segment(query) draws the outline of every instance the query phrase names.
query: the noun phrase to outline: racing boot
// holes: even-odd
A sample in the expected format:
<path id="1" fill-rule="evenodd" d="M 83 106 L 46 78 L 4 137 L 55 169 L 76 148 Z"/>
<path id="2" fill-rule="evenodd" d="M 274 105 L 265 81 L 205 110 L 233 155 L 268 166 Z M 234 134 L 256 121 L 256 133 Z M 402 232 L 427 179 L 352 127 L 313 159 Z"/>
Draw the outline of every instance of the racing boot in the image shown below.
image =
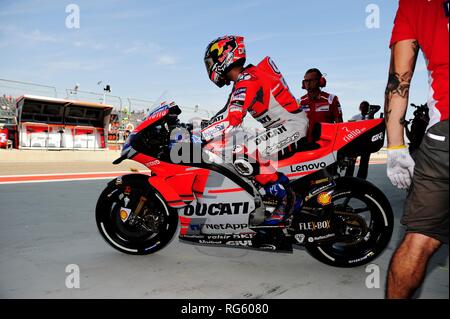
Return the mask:
<path id="1" fill-rule="evenodd" d="M 302 199 L 297 197 L 297 196 L 289 184 L 289 180 L 287 176 L 279 172 L 279 177 L 277 181 L 264 186 L 266 193 L 272 195 L 279 203 L 270 216 L 266 217 L 266 218 L 262 225 L 274 226 L 283 223 L 292 216 L 300 212 L 303 203 Z"/>

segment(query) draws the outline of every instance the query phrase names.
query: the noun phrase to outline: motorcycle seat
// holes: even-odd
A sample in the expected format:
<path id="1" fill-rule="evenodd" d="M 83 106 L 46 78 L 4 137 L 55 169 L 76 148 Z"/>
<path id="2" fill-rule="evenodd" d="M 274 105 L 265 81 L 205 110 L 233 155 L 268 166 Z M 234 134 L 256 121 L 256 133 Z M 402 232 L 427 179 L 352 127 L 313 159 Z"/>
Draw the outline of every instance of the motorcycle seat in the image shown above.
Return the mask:
<path id="1" fill-rule="evenodd" d="M 311 141 L 308 141 L 308 138 L 306 137 L 301 138 L 300 140 L 292 144 L 287 148 L 279 152 L 278 159 L 282 160 L 290 157 L 297 153 L 302 152 L 310 151 L 318 149 L 322 146 L 316 142 L 320 139 L 321 133 L 321 127 L 320 123 L 315 123 L 312 132 L 311 137 Z"/>
<path id="2" fill-rule="evenodd" d="M 290 147 L 283 149 L 285 150 L 280 151 L 278 155 L 278 159 L 285 159 L 290 157 L 297 153 L 309 151 L 319 149 L 320 145 L 314 141 L 312 142 L 308 142 L 306 137 L 303 137 L 298 141 L 290 145 Z"/>

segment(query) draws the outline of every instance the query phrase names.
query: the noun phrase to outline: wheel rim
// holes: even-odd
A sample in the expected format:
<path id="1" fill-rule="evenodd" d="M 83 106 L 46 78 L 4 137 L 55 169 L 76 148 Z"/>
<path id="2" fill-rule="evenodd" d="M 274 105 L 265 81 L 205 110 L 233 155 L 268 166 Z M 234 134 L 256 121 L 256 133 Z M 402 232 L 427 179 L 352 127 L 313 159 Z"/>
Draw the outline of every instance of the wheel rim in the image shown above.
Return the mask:
<path id="1" fill-rule="evenodd" d="M 147 217 L 151 213 L 155 213 L 162 214 L 166 217 L 161 224 L 158 232 L 151 231 L 142 227 L 142 223 L 137 223 L 133 225 L 127 222 L 123 222 L 120 216 L 120 211 L 124 204 L 124 198 L 128 196 L 129 202 L 125 206 L 133 211 L 135 210 L 140 198 L 145 192 L 136 186 L 131 193 L 126 195 L 124 191 L 126 186 L 121 184 L 121 188 L 117 188 L 106 196 L 106 202 L 103 208 L 104 212 L 101 222 L 103 230 L 107 238 L 120 248 L 127 247 L 131 247 L 141 249 L 147 249 L 152 248 L 160 243 L 159 239 L 164 232 L 168 227 L 168 210 L 161 199 L 158 195 L 147 201 L 141 212 L 143 218 Z"/>
<path id="2" fill-rule="evenodd" d="M 333 201 L 335 206 L 336 214 L 343 222 L 343 226 L 338 230 L 344 240 L 321 245 L 320 247 L 323 252 L 336 258 L 341 257 L 347 259 L 361 258 L 365 256 L 369 257 L 374 255 L 379 243 L 383 236 L 383 232 L 388 223 L 386 215 L 379 203 L 372 197 L 366 194 L 362 195 L 346 192 L 343 192 L 334 194 Z"/>

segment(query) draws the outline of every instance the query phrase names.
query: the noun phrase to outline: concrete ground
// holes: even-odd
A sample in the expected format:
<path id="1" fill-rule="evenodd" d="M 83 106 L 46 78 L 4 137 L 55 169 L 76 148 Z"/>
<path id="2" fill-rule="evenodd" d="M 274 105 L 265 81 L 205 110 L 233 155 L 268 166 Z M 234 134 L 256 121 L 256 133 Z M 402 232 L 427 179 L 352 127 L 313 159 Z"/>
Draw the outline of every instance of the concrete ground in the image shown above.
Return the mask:
<path id="1" fill-rule="evenodd" d="M 330 267 L 315 260 L 302 249 L 294 250 L 293 254 L 275 253 L 240 249 L 193 246 L 175 240 L 163 250 L 149 256 L 131 256 L 118 252 L 103 241 L 96 227 L 94 212 L 97 199 L 107 181 L 103 180 L 0 185 L 0 298 L 197 298 L 201 299 L 218 298 L 271 298 L 304 299 L 310 298 L 377 299 L 383 298 L 386 272 L 391 255 L 401 239 L 403 231 L 399 221 L 406 192 L 394 188 L 386 178 L 385 165 L 371 165 L 368 179 L 380 187 L 390 200 L 395 212 L 395 227 L 392 239 L 387 249 L 371 265 L 348 269 Z M 449 299 L 448 246 L 443 246 L 432 258 L 424 284 L 416 297 Z M 131 163 L 124 162 L 123 167 L 114 168 L 108 163 L 35 163 L 31 165 L 4 163 L 0 160 L 0 175 L 15 174 L 19 171 L 25 174 L 85 170 L 92 171 L 128 170 Z M 74 271 L 73 265 L 79 268 L 80 288 L 69 288 Z M 380 285 L 370 289 L 366 285 L 366 281 L 377 282 L 378 278 Z"/>

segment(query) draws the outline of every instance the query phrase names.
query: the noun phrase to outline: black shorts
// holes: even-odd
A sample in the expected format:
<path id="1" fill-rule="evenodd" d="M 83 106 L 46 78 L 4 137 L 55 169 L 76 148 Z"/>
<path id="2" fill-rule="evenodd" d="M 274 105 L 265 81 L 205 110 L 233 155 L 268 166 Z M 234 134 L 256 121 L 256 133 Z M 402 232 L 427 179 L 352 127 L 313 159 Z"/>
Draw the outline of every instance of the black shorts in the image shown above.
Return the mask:
<path id="1" fill-rule="evenodd" d="M 448 245 L 449 237 L 449 120 L 440 122 L 429 129 L 425 135 L 423 140 L 416 154 L 414 174 L 412 184 L 405 205 L 405 211 L 401 223 L 407 227 L 406 232 L 411 233 L 420 233 L 438 240 Z"/>

